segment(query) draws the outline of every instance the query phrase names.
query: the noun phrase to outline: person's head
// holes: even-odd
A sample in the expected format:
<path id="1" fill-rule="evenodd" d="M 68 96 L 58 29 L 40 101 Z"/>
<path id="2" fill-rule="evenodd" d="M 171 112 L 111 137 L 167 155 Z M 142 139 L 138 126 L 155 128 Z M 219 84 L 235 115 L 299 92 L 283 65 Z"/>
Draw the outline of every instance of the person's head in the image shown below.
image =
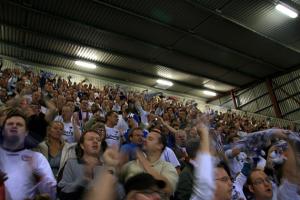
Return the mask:
<path id="1" fill-rule="evenodd" d="M 198 135 L 197 128 L 196 127 L 192 127 L 189 131 L 189 135 L 188 133 L 189 138 L 199 138 L 199 133 Z"/>
<path id="2" fill-rule="evenodd" d="M 88 112 L 88 101 L 86 100 L 82 100 L 80 105 L 80 109 L 84 112 Z"/>
<path id="3" fill-rule="evenodd" d="M 137 127 L 138 128 L 134 128 L 130 131 L 129 135 L 129 139 L 131 143 L 139 145 L 143 145 L 144 140 L 143 136 L 143 132 L 142 129 Z"/>
<path id="4" fill-rule="evenodd" d="M 82 134 L 77 145 L 77 157 L 80 158 L 81 158 L 86 155 L 89 156 L 99 157 L 100 152 L 101 148 L 101 138 L 99 134 L 94 130 L 88 130 Z"/>
<path id="5" fill-rule="evenodd" d="M 186 114 L 187 116 L 186 110 L 182 109 L 180 109 L 178 115 L 181 120 L 185 120 L 186 118 Z"/>
<path id="6" fill-rule="evenodd" d="M 72 119 L 71 118 L 73 114 L 72 108 L 69 106 L 63 106 L 62 111 L 62 117 L 64 121 L 68 121 Z"/>
<path id="7" fill-rule="evenodd" d="M 158 200 L 162 199 L 163 193 L 162 194 L 162 190 L 166 185 L 165 181 L 160 180 L 156 180 L 152 175 L 145 173 L 140 173 L 128 179 L 125 183 L 124 187 L 126 195 L 126 200 Z"/>
<path id="8" fill-rule="evenodd" d="M 176 133 L 178 134 L 175 134 L 175 140 L 176 144 L 182 147 L 185 147 L 186 145 L 186 138 L 187 140 L 186 132 L 184 130 L 180 130 Z"/>
<path id="9" fill-rule="evenodd" d="M 35 91 L 34 93 L 33 91 L 32 98 L 32 103 L 37 104 L 38 104 L 41 99 L 41 92 Z"/>
<path id="10" fill-rule="evenodd" d="M 216 187 L 215 194 L 215 200 L 231 200 L 232 194 L 232 183 L 228 166 L 223 162 L 220 162 L 215 168 L 215 183 Z"/>
<path id="11" fill-rule="evenodd" d="M 189 158 L 194 160 L 196 157 L 198 150 L 199 152 L 200 144 L 200 139 L 198 138 L 191 138 L 193 139 L 189 139 L 186 144 L 187 144 L 186 147 L 186 151 L 189 157 Z"/>
<path id="12" fill-rule="evenodd" d="M 114 111 L 109 111 L 106 115 L 105 121 L 107 125 L 109 125 L 113 127 L 117 125 L 118 121 L 118 114 Z"/>
<path id="13" fill-rule="evenodd" d="M 256 169 L 251 172 L 250 173 L 247 179 L 247 183 L 248 189 L 253 195 L 257 200 L 263 200 L 261 199 L 267 200 L 272 199 L 273 194 L 271 181 L 264 171 L 263 171 L 259 169 Z"/>
<path id="14" fill-rule="evenodd" d="M 28 124 L 27 119 L 25 115 L 20 110 L 14 109 L 9 112 L 8 112 L 6 117 L 3 123 L 3 128 L 2 132 L 3 140 L 3 147 L 4 147 L 11 150 L 15 150 L 23 148 L 24 146 L 25 137 L 28 135 L 27 122 Z"/>
<path id="15" fill-rule="evenodd" d="M 167 144 L 167 141 L 165 136 L 160 133 L 160 130 L 154 129 L 152 130 L 151 130 L 149 134 L 148 134 L 144 144 L 144 148 L 147 153 L 162 153 L 164 150 Z"/>
<path id="16" fill-rule="evenodd" d="M 47 135 L 48 139 L 60 140 L 64 132 L 64 124 L 62 122 L 58 121 L 55 121 L 51 122 L 47 128 Z"/>
<path id="17" fill-rule="evenodd" d="M 106 138 L 106 131 L 104 123 L 100 122 L 96 122 L 93 126 L 92 124 L 91 130 L 94 130 L 99 134 L 101 142 L 101 149 L 103 153 L 106 150 L 107 146 L 107 144 L 105 140 Z"/>
<path id="18" fill-rule="evenodd" d="M 99 105 L 95 103 L 93 105 L 92 103 L 91 110 L 91 111 L 93 114 L 99 111 L 100 109 Z"/>

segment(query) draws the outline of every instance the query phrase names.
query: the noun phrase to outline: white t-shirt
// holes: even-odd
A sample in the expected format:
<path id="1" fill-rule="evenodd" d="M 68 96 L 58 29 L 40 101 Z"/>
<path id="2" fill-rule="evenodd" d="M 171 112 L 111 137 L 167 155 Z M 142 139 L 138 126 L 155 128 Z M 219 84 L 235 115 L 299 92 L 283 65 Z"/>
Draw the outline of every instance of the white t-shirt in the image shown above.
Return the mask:
<path id="1" fill-rule="evenodd" d="M 110 147 L 114 145 L 118 147 L 120 146 L 120 133 L 115 127 L 113 128 L 107 127 L 105 124 L 106 132 L 106 140 L 105 140 L 109 148 Z"/>
<path id="2" fill-rule="evenodd" d="M 64 126 L 64 132 L 63 137 L 65 141 L 69 143 L 73 143 L 76 142 L 75 137 L 73 124 L 70 122 L 67 123 L 63 122 Z"/>
<path id="3" fill-rule="evenodd" d="M 117 128 L 117 129 L 122 131 L 121 134 L 124 135 L 125 133 L 129 128 L 128 124 L 124 119 L 122 115 L 118 115 L 118 122 L 116 126 L 114 127 Z"/>
<path id="4" fill-rule="evenodd" d="M 176 168 L 176 167 L 180 167 L 180 164 L 174 152 L 171 148 L 168 147 L 167 146 L 161 155 L 160 159 L 166 161 L 170 163 Z"/>
<path id="5" fill-rule="evenodd" d="M 12 152 L 4 150 L 0 146 L 0 168 L 3 172 L 7 174 L 8 179 L 4 182 L 5 188 L 5 192 L 6 200 L 14 200 L 33 199 L 37 192 L 44 193 L 48 193 L 53 200 L 56 195 L 56 182 L 49 164 L 45 157 L 40 153 L 25 149 L 17 152 Z M 41 178 L 39 182 L 36 182 L 34 174 L 38 175 Z"/>

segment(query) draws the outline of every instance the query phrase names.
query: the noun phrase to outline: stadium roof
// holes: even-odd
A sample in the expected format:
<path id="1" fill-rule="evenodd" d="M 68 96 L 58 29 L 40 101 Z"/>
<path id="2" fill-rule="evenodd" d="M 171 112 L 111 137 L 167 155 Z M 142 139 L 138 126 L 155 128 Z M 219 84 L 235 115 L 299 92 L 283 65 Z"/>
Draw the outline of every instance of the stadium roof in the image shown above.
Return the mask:
<path id="1" fill-rule="evenodd" d="M 280 13 L 275 7 L 279 1 L 265 0 L 125 0 L 51 0 L 44 1 L 37 0 L 1 0 L 0 5 L 0 56 L 7 58 L 14 58 L 35 63 L 88 72 L 94 75 L 106 76 L 115 79 L 128 81 L 153 87 L 158 79 L 164 79 L 174 82 L 168 90 L 196 96 L 205 99 L 210 98 L 209 93 L 204 93 L 205 89 L 221 95 L 233 89 L 242 88 L 254 83 L 259 82 L 271 77 L 292 71 L 300 66 L 300 24 L 299 18 L 290 18 Z M 75 64 L 75 60 L 95 63 L 97 69 L 84 69 Z M 296 10 L 300 11 L 300 0 L 295 0 L 282 1 Z"/>

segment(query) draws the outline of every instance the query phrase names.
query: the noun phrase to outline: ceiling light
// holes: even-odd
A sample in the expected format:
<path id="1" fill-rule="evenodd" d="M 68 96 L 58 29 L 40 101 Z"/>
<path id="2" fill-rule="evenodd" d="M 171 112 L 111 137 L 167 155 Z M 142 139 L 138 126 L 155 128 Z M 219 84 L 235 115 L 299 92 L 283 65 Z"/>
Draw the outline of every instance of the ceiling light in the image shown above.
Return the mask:
<path id="1" fill-rule="evenodd" d="M 282 13 L 292 18 L 295 18 L 299 15 L 294 11 L 292 10 L 288 7 L 282 4 L 278 4 L 277 6 L 276 4 L 276 9 Z"/>
<path id="2" fill-rule="evenodd" d="M 173 83 L 171 81 L 160 79 L 159 78 L 156 82 L 159 84 L 169 86 L 169 87 L 173 86 Z"/>
<path id="3" fill-rule="evenodd" d="M 203 94 L 210 96 L 215 96 L 218 95 L 214 92 L 206 90 L 205 91 L 204 89 Z"/>
<path id="4" fill-rule="evenodd" d="M 82 67 L 92 69 L 96 69 L 96 65 L 93 63 L 86 62 L 82 61 L 75 61 L 75 64 Z"/>
<path id="5" fill-rule="evenodd" d="M 209 84 L 204 84 L 204 87 L 206 87 L 210 89 L 215 89 L 217 88 L 213 85 Z"/>

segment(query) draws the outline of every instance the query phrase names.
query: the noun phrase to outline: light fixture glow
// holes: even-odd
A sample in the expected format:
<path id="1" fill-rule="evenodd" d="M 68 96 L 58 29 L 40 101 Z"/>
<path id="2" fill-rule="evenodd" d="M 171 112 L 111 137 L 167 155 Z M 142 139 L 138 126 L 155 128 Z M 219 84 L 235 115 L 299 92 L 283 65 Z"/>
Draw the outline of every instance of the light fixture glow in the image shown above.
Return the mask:
<path id="1" fill-rule="evenodd" d="M 298 13 L 297 13 L 286 6 L 282 4 L 278 4 L 277 6 L 276 4 L 276 9 L 282 13 L 292 18 L 296 18 L 298 15 Z"/>
<path id="2" fill-rule="evenodd" d="M 159 78 L 156 82 L 159 84 L 171 87 L 172 85 L 173 87 L 173 83 L 171 81 L 160 79 Z"/>
<path id="3" fill-rule="evenodd" d="M 216 87 L 214 85 L 210 84 L 204 84 L 204 86 L 210 89 L 216 89 Z"/>
<path id="4" fill-rule="evenodd" d="M 218 95 L 214 92 L 206 90 L 205 91 L 204 89 L 203 94 L 210 96 L 215 96 Z"/>
<path id="5" fill-rule="evenodd" d="M 75 61 L 75 64 L 82 67 L 92 69 L 96 69 L 96 65 L 94 63 L 90 63 L 82 61 Z"/>

